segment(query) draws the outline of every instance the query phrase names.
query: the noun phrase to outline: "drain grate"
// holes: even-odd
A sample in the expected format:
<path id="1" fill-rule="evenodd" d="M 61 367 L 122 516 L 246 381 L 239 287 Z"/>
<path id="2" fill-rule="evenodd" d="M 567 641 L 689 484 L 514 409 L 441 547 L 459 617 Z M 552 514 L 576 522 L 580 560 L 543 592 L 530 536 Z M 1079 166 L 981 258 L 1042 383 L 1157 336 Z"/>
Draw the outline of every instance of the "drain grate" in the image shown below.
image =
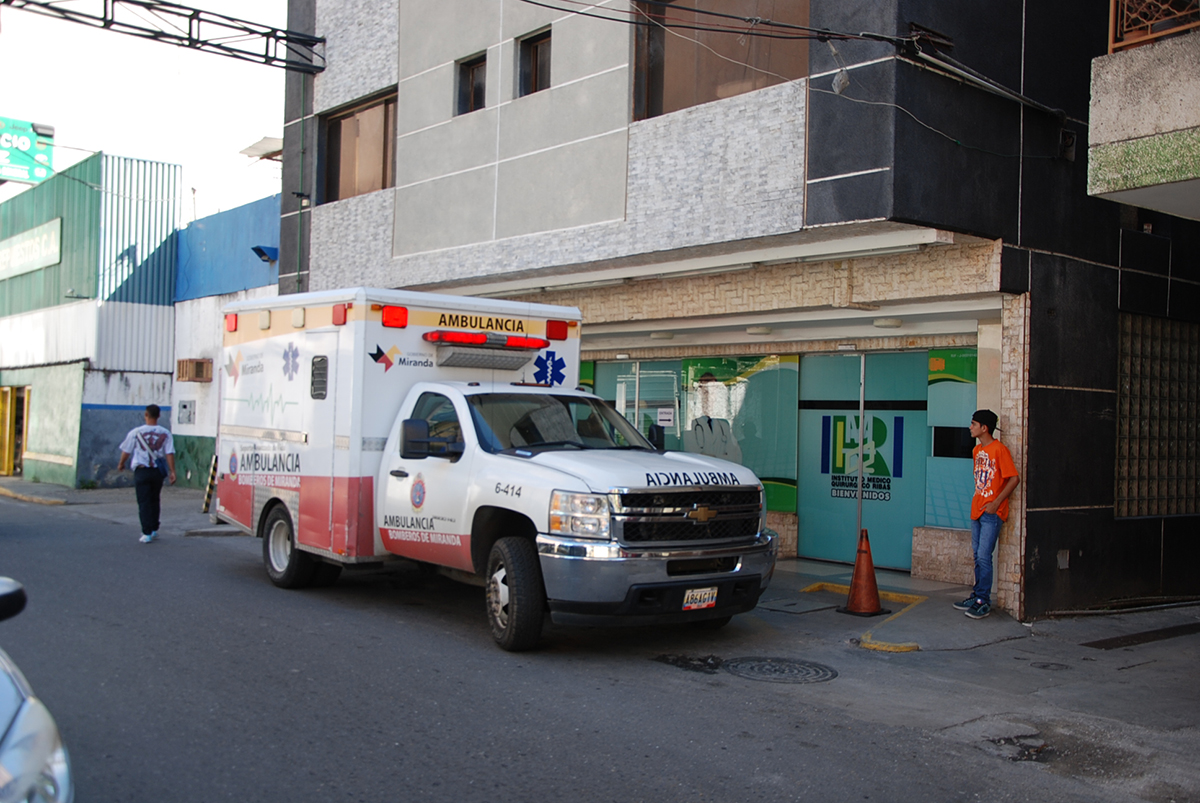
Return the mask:
<path id="1" fill-rule="evenodd" d="M 725 670 L 740 677 L 752 680 L 780 683 L 816 683 L 830 681 L 838 676 L 837 671 L 830 667 L 809 661 L 764 657 L 744 657 L 726 660 L 722 665 Z"/>

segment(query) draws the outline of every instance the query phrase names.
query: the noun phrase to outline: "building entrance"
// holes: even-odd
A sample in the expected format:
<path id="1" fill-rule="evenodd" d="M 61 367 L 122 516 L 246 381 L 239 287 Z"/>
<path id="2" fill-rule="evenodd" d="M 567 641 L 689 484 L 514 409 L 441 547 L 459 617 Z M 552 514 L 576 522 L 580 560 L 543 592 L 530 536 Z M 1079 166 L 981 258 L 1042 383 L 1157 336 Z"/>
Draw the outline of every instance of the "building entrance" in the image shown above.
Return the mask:
<path id="1" fill-rule="evenodd" d="M 927 418 L 927 351 L 916 352 L 867 354 L 865 369 L 865 426 L 860 426 L 860 354 L 804 356 L 800 362 L 798 509 L 798 554 L 803 557 L 854 562 L 857 544 L 857 494 L 860 431 L 862 435 L 863 488 L 862 525 L 870 534 L 873 560 L 877 566 L 910 570 L 913 528 L 925 524 L 926 463 L 931 447 Z"/>
<path id="2" fill-rule="evenodd" d="M 27 431 L 29 392 L 30 388 L 21 386 L 14 387 L 0 387 L 0 476 L 22 475 L 22 458 Z"/>

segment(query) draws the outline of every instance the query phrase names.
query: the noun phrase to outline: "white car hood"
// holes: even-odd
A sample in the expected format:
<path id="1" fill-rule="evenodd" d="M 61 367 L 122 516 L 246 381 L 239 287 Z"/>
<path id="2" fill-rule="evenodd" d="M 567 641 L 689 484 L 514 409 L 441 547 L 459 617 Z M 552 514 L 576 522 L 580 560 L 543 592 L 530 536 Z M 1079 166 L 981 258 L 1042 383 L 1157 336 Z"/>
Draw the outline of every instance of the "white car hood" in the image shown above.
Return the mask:
<path id="1" fill-rule="evenodd" d="M 680 452 L 661 453 L 635 450 L 567 449 L 539 453 L 530 459 L 534 463 L 569 474 L 582 480 L 592 492 L 605 493 L 614 488 L 687 487 L 711 485 L 759 485 L 759 480 L 751 470 L 738 464 L 704 455 Z"/>

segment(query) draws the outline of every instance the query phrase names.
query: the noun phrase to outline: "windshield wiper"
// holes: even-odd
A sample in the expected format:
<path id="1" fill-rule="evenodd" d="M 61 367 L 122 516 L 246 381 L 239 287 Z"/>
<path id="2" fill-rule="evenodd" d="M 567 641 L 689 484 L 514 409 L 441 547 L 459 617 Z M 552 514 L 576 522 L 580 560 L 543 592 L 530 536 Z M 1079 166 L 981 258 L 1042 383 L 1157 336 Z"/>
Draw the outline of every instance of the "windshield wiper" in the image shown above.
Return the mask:
<path id="1" fill-rule="evenodd" d="M 526 444 L 519 447 L 513 447 L 507 452 L 538 450 L 551 447 L 555 447 L 570 446 L 581 449 L 588 448 L 583 444 L 577 441 L 561 440 L 557 441 L 542 442 L 531 444 Z"/>

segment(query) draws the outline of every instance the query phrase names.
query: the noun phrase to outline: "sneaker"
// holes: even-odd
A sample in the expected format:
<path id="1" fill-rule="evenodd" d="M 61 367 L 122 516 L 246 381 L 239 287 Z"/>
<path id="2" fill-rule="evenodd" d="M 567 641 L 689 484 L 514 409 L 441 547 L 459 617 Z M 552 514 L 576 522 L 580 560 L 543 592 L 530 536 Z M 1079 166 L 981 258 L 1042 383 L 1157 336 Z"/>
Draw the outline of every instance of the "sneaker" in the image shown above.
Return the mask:
<path id="1" fill-rule="evenodd" d="M 953 603 L 953 607 L 957 610 L 961 611 L 965 611 L 972 607 L 977 599 L 973 596 L 971 596 L 959 602 Z"/>
<path id="2" fill-rule="evenodd" d="M 144 544 L 151 543 L 153 539 L 153 535 L 145 534 L 139 538 L 139 542 Z"/>
<path id="3" fill-rule="evenodd" d="M 978 600 L 965 611 L 966 616 L 973 619 L 982 619 L 990 614 L 990 605 L 989 603 Z"/>

